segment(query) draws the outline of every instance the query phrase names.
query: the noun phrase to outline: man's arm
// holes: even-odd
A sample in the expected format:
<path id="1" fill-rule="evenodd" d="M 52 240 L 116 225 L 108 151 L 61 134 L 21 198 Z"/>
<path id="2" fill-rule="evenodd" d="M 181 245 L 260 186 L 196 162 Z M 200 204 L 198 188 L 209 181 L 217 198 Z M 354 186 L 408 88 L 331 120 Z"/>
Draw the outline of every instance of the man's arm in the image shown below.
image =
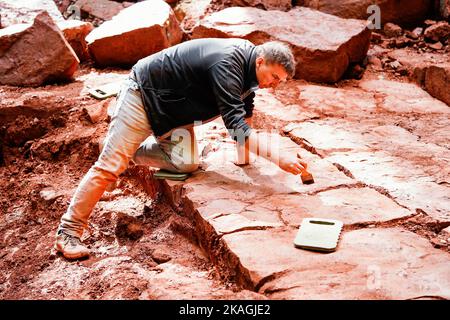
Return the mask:
<path id="1" fill-rule="evenodd" d="M 279 145 L 278 143 L 270 143 L 274 141 L 272 140 L 267 133 L 261 132 L 260 133 L 252 130 L 244 145 L 237 144 L 238 152 L 238 163 L 236 164 L 243 165 L 249 163 L 249 157 L 251 152 L 259 156 L 263 157 L 277 165 L 283 170 L 295 175 L 300 174 L 306 170 L 308 165 L 300 156 L 299 154 L 291 151 L 287 151 L 284 153 L 280 153 Z"/>
<path id="2" fill-rule="evenodd" d="M 250 133 L 251 129 L 245 120 L 247 113 L 244 103 L 241 98 L 241 93 L 243 85 L 243 72 L 237 61 L 223 61 L 219 62 L 209 69 L 209 78 L 211 87 L 215 96 L 217 105 L 225 125 L 233 139 L 241 143 L 246 140 Z"/>
<path id="3" fill-rule="evenodd" d="M 253 126 L 253 116 L 249 117 L 246 117 L 245 120 L 247 124 L 251 127 Z"/>
<path id="4" fill-rule="evenodd" d="M 243 99 L 244 104 L 245 104 L 244 108 L 246 112 L 245 118 L 247 118 L 252 117 L 253 113 L 254 105 L 255 92 L 253 91 L 247 96 Z"/>
<path id="5" fill-rule="evenodd" d="M 217 104 L 225 124 L 230 133 L 237 142 L 238 154 L 238 163 L 248 163 L 250 151 L 271 161 L 278 165 L 281 169 L 294 174 L 301 174 L 302 170 L 306 169 L 306 163 L 300 160 L 296 153 L 289 152 L 285 154 L 281 154 L 277 157 L 270 157 L 280 151 L 273 148 L 279 148 L 278 144 L 274 145 L 268 144 L 270 141 L 265 133 L 258 133 L 251 129 L 245 118 L 246 113 L 245 105 L 240 96 L 243 84 L 243 76 L 241 68 L 237 65 L 229 62 L 220 62 L 210 69 L 210 79 L 212 88 L 216 97 Z M 255 151 L 249 145 L 258 146 Z"/>

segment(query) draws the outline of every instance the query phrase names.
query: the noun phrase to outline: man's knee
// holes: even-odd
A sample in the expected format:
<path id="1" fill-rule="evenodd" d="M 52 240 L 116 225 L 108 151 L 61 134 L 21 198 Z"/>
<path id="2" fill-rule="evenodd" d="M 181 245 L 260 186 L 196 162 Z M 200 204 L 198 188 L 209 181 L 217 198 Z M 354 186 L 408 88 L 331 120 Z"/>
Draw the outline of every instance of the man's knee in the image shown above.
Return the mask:
<path id="1" fill-rule="evenodd" d="M 106 181 L 109 183 L 115 182 L 118 178 L 119 176 L 125 169 L 120 168 L 119 170 L 105 166 L 96 162 L 91 168 L 95 176 L 101 178 L 101 179 Z"/>
<path id="2" fill-rule="evenodd" d="M 115 181 L 119 176 L 121 174 L 127 169 L 130 159 L 123 154 L 119 153 L 112 154 L 114 155 L 101 154 L 99 158 L 91 168 L 96 171 L 98 176 L 100 176 L 109 182 Z"/>

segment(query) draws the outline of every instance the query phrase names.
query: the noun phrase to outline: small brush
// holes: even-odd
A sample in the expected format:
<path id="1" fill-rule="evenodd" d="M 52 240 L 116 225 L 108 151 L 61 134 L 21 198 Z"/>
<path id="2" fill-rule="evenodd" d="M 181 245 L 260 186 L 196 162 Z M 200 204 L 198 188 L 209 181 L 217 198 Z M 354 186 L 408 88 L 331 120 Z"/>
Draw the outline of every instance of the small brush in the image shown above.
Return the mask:
<path id="1" fill-rule="evenodd" d="M 303 184 L 312 184 L 314 183 L 314 179 L 312 175 L 312 174 L 305 170 L 306 171 L 303 171 L 301 175 L 301 179 Z"/>

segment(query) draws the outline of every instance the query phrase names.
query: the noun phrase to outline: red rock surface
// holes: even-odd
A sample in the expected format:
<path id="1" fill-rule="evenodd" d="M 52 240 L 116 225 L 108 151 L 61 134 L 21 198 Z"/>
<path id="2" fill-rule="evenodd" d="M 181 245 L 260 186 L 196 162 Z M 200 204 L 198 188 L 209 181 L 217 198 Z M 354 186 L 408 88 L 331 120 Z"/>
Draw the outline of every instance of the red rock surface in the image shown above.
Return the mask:
<path id="1" fill-rule="evenodd" d="M 74 73 L 78 67 L 79 61 L 75 53 L 63 36 L 62 32 L 45 11 L 36 16 L 33 25 L 17 25 L 4 29 L 0 31 L 1 44 L 0 49 L 0 84 L 31 86 L 38 86 L 50 81 L 71 79 Z"/>
<path id="2" fill-rule="evenodd" d="M 168 191 L 175 207 L 181 208 L 194 223 L 202 246 L 222 272 L 242 286 L 275 299 L 411 299 L 427 296 L 440 299 L 450 297 L 448 272 L 449 258 L 447 253 L 436 249 L 424 238 L 399 226 L 406 226 L 416 215 L 416 205 L 445 222 L 445 208 L 450 202 L 446 197 L 446 186 L 438 193 L 439 184 L 434 183 L 435 190 L 412 196 L 403 193 L 427 187 L 425 176 L 437 171 L 428 164 L 429 172 L 414 173 L 405 169 L 408 156 L 399 146 L 412 144 L 411 156 L 431 152 L 445 164 L 446 149 L 415 142 L 407 131 L 400 135 L 395 128 L 368 129 L 364 126 L 351 124 L 345 131 L 339 131 L 339 114 L 335 122 L 329 121 L 332 131 L 327 135 L 326 123 L 321 123 L 306 135 L 315 155 L 303 150 L 299 150 L 317 181 L 312 185 L 302 185 L 298 177 L 291 176 L 265 160 L 258 159 L 248 166 L 238 167 L 233 164 L 234 146 L 225 139 L 215 140 L 215 152 L 204 157 L 201 164 L 202 171 L 196 173 L 185 182 L 168 182 Z M 337 251 L 330 254 L 315 253 L 294 248 L 293 241 L 302 219 L 307 217 L 335 218 L 343 221 L 345 225 Z M 357 154 L 366 149 L 376 150 L 380 144 L 391 145 L 386 151 L 384 167 L 374 167 L 362 160 L 361 167 L 366 167 L 377 180 L 368 180 L 369 175 L 363 177 L 355 166 L 345 167 L 345 163 L 332 155 L 341 154 Z M 298 103 L 304 108 L 304 100 L 316 104 L 317 112 L 322 105 L 331 107 L 336 99 L 331 90 L 338 91 L 342 89 L 323 87 L 325 91 L 321 93 L 325 98 L 321 101 L 307 95 Z M 274 106 L 266 103 L 259 96 L 254 114 L 264 117 L 272 124 L 271 118 L 277 115 L 265 113 Z M 197 136 L 201 141 L 224 125 L 218 121 L 198 128 Z M 406 184 L 399 184 L 384 191 L 385 182 L 399 177 L 403 172 L 411 180 Z M 281 152 L 298 149 L 297 145 L 282 138 Z M 397 162 L 390 159 L 388 154 L 396 150 L 405 157 Z M 360 100 L 374 98 L 362 89 L 354 89 L 360 92 Z M 441 206 L 438 211 L 432 211 L 427 203 Z M 379 113 L 379 108 L 369 102 L 367 106 Z M 391 136 L 396 136 L 399 144 L 391 144 Z M 279 95 L 286 100 L 286 92 L 293 92 L 287 89 Z M 354 102 L 355 109 L 350 111 L 356 116 L 358 103 Z M 352 89 L 346 88 L 342 94 L 348 96 Z M 346 112 L 345 104 L 336 108 Z M 308 125 L 309 122 L 299 122 L 298 126 Z M 359 129 L 363 132 L 361 137 L 356 134 Z M 271 95 L 263 91 L 260 96 Z M 434 213 L 444 213 L 441 217 Z"/>
<path id="3" fill-rule="evenodd" d="M 86 38 L 91 56 L 99 66 L 109 66 L 113 65 L 130 66 L 142 58 L 180 42 L 182 38 L 182 33 L 177 20 L 172 10 L 168 4 L 161 0 L 149 0 L 137 3 L 123 10 L 111 20 L 104 23 L 99 27 L 93 30 Z"/>
<path id="4" fill-rule="evenodd" d="M 370 30 L 366 28 L 366 22 L 355 20 L 347 20 L 306 8 L 295 8 L 288 12 L 274 11 L 266 11 L 254 8 L 228 8 L 205 17 L 193 31 L 193 38 L 220 37 L 237 37 L 249 40 L 256 44 L 260 44 L 270 40 L 278 40 L 288 43 L 292 48 L 297 61 L 297 65 L 295 77 L 318 82 L 335 82 L 339 80 L 347 69 L 350 63 L 361 61 L 366 55 L 370 39 Z"/>
<path id="5" fill-rule="evenodd" d="M 390 199 L 382 195 L 375 190 L 367 187 L 359 188 L 341 188 L 324 191 L 314 195 L 304 195 L 288 194 L 274 195 L 267 199 L 257 203 L 254 207 L 250 207 L 253 211 L 257 212 L 262 208 L 272 211 L 280 210 L 282 219 L 289 225 L 298 228 L 303 218 L 313 218 L 335 219 L 343 222 L 348 225 L 360 223 L 377 223 L 406 217 L 412 214 L 411 212 L 399 206 Z"/>
<path id="6" fill-rule="evenodd" d="M 85 61 L 89 59 L 88 47 L 85 39 L 88 34 L 94 29 L 93 25 L 89 22 L 85 22 L 77 20 L 67 20 L 60 22 L 57 24 L 63 33 L 65 38 L 69 43 L 77 55 L 80 61 Z"/>
<path id="7" fill-rule="evenodd" d="M 211 3 L 211 9 L 218 10 L 223 9 L 229 7 L 253 7 L 266 10 L 276 10 L 287 11 L 292 8 L 292 0 L 213 0 Z"/>
<path id="8" fill-rule="evenodd" d="M 125 8 L 123 4 L 118 2 L 107 0 L 77 0 L 74 5 L 80 9 L 80 14 L 87 14 L 94 17 L 98 18 L 102 20 L 109 20 L 116 15 Z"/>
<path id="9" fill-rule="evenodd" d="M 292 123 L 288 134 L 296 141 L 309 150 L 334 163 L 339 164 L 341 169 L 368 185 L 380 186 L 385 190 L 399 203 L 413 211 L 417 209 L 423 210 L 437 220 L 443 222 L 450 221 L 447 213 L 450 206 L 446 181 L 450 181 L 450 173 L 446 164 L 449 158 L 446 128 L 449 123 L 450 110 L 447 105 L 434 98 L 414 84 L 382 80 L 365 80 L 360 82 L 356 88 L 351 89 L 331 88 L 307 85 L 299 85 L 301 104 L 300 111 L 304 109 L 314 113 L 311 117 L 319 118 L 325 115 L 332 119 L 322 120 L 311 119 L 305 122 Z M 381 112 L 389 113 L 392 121 L 384 121 L 384 125 L 371 116 Z M 415 114 L 417 118 L 413 123 L 406 125 L 400 115 Z M 434 120 L 433 130 L 426 124 Z M 265 115 L 271 114 L 262 109 Z M 356 127 L 354 121 L 359 122 Z"/>
<path id="10" fill-rule="evenodd" d="M 343 235 L 337 251 L 330 254 L 315 253 L 297 249 L 290 245 L 298 230 L 288 229 L 257 231 L 245 231 L 224 236 L 223 240 L 227 247 L 239 257 L 238 271 L 241 276 L 247 276 L 257 291 L 265 294 L 273 299 L 409 299 L 427 296 L 448 299 L 450 282 L 448 275 L 448 254 L 434 249 L 427 241 L 411 232 L 395 228 L 368 229 L 348 231 Z"/>
<path id="11" fill-rule="evenodd" d="M 388 56 L 400 62 L 408 71 L 411 79 L 415 81 L 422 86 L 434 97 L 444 102 L 450 106 L 450 92 L 448 89 L 450 85 L 450 58 L 447 54 L 442 56 L 431 53 L 421 53 L 405 48 L 407 49 L 392 50 L 394 51 L 388 53 Z"/>
<path id="12" fill-rule="evenodd" d="M 343 0 L 339 1 L 331 0 L 301 0 L 300 4 L 331 14 L 345 18 L 366 19 L 374 12 L 367 13 L 367 8 L 371 5 L 376 4 L 380 7 L 381 17 L 381 21 L 383 24 L 387 22 L 392 22 L 400 24 L 416 23 L 424 20 L 433 9 L 433 5 L 432 1 L 426 0 L 378 0 L 374 1 L 370 0 Z"/>
<path id="13" fill-rule="evenodd" d="M 173 9 L 176 16 L 184 32 L 191 33 L 193 29 L 200 19 L 201 19 L 206 15 L 212 0 L 179 0 Z"/>

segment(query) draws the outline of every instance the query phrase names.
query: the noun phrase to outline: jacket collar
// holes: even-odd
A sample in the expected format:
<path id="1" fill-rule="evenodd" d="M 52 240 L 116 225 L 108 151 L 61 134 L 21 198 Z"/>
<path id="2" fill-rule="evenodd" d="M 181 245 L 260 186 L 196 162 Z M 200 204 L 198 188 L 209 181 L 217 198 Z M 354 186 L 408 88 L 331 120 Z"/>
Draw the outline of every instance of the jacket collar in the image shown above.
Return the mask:
<path id="1" fill-rule="evenodd" d="M 254 45 L 250 51 L 248 67 L 246 71 L 245 78 L 245 89 L 248 90 L 253 90 L 251 91 L 257 90 L 259 86 L 256 75 L 256 48 Z"/>

